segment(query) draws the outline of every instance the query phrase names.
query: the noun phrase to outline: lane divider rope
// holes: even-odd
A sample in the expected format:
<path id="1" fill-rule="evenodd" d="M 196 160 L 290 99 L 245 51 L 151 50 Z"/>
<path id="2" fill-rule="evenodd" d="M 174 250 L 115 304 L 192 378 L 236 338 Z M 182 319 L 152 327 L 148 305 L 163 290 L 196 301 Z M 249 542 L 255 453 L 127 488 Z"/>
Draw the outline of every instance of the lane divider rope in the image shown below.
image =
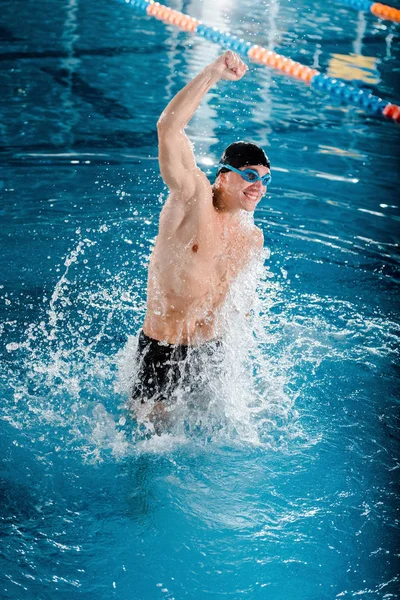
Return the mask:
<path id="1" fill-rule="evenodd" d="M 400 22 L 400 10 L 385 4 L 380 3 L 369 0 L 338 0 L 343 4 L 347 5 L 357 10 L 361 11 L 370 12 L 380 19 L 385 20 L 389 20 L 395 22 Z"/>
<path id="2" fill-rule="evenodd" d="M 205 25 L 200 21 L 152 0 L 117 0 L 131 6 L 141 13 L 151 16 L 168 24 L 172 24 L 185 31 L 192 32 L 240 54 L 248 56 L 252 61 L 265 65 L 304 82 L 312 87 L 344 102 L 352 104 L 363 109 L 370 114 L 383 116 L 388 119 L 400 123 L 400 106 L 390 103 L 367 91 L 323 74 L 316 70 L 260 46 L 254 45 L 230 33 Z M 353 2 L 366 2 L 369 0 L 349 0 Z"/>

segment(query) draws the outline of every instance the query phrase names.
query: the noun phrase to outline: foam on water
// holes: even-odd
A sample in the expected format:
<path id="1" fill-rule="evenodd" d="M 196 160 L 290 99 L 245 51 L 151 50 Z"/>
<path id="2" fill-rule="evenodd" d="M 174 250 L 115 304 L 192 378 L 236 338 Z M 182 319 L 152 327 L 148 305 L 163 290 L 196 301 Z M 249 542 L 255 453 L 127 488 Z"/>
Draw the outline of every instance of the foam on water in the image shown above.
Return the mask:
<path id="1" fill-rule="evenodd" d="M 255 260 L 236 280 L 219 315 L 219 329 L 223 331 L 222 349 L 210 357 L 206 352 L 200 358 L 202 367 L 196 374 L 195 390 L 190 391 L 183 385 L 178 388 L 170 414 L 169 434 L 180 440 L 192 439 L 203 440 L 228 440 L 232 443 L 248 443 L 254 445 L 264 445 L 272 442 L 262 438 L 267 414 L 273 417 L 272 404 L 279 406 L 279 416 L 285 415 L 287 429 L 296 421 L 289 417 L 293 402 L 284 391 L 284 371 L 288 366 L 282 361 L 274 365 L 272 357 L 268 358 L 263 352 L 261 343 L 268 343 L 269 339 L 267 317 L 269 309 L 279 293 L 279 285 L 271 283 L 264 261 Z M 126 396 L 129 392 L 135 373 L 136 336 L 131 336 L 126 345 L 118 355 L 119 375 L 117 390 Z M 152 431 L 152 426 L 146 418 L 150 408 L 138 406 L 136 410 L 136 417 L 145 430 Z M 281 377 L 274 376 L 280 368 Z M 192 362 L 190 352 L 186 362 Z M 155 442 L 159 448 L 160 439 Z M 258 336 L 253 335 L 258 328 Z M 263 259 L 268 257 L 267 251 Z"/>

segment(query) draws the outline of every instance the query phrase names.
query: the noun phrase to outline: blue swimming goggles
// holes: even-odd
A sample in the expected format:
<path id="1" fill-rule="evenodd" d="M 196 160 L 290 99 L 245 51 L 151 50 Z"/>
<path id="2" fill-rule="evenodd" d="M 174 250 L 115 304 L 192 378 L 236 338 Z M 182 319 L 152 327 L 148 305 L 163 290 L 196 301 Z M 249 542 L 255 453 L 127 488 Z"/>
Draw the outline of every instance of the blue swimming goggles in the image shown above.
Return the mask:
<path id="1" fill-rule="evenodd" d="M 263 186 L 267 186 L 271 183 L 272 177 L 270 173 L 267 174 L 261 177 L 258 172 L 252 169 L 246 169 L 240 170 L 233 167 L 227 164 L 220 163 L 217 168 L 224 168 L 230 170 L 239 174 L 245 181 L 250 182 L 255 182 L 261 180 Z"/>

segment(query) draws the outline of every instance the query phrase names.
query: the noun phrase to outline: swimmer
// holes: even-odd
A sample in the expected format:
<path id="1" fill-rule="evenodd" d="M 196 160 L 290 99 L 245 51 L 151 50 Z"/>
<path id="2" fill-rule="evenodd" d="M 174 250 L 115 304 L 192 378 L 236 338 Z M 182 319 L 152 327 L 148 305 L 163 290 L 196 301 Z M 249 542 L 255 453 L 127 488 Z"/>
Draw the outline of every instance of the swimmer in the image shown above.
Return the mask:
<path id="1" fill-rule="evenodd" d="M 149 418 L 156 424 L 166 418 L 165 404 L 182 377 L 182 367 L 191 351 L 215 351 L 219 345 L 218 313 L 235 278 L 263 248 L 263 232 L 245 217 L 245 213 L 253 213 L 271 179 L 269 160 L 262 148 L 250 142 L 234 142 L 225 149 L 219 162 L 216 178 L 212 186 L 196 163 L 192 146 L 184 130 L 207 92 L 220 80 L 239 81 L 247 71 L 247 67 L 235 52 L 227 51 L 205 68 L 172 99 L 158 120 L 159 162 L 161 175 L 169 190 L 169 195 L 161 211 L 158 236 L 149 263 L 147 294 L 147 311 L 138 342 L 139 367 L 132 398 L 142 404 L 149 400 L 154 402 Z"/>

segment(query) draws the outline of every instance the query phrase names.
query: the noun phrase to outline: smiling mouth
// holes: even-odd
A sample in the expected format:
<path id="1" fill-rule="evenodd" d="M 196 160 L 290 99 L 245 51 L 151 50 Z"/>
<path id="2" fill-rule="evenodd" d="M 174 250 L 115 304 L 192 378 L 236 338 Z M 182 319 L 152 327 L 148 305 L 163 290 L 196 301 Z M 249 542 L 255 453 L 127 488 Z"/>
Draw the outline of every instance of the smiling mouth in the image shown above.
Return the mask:
<path id="1" fill-rule="evenodd" d="M 255 201 L 258 200 L 259 195 L 257 194 L 247 192 L 243 192 L 245 196 L 251 200 Z"/>

